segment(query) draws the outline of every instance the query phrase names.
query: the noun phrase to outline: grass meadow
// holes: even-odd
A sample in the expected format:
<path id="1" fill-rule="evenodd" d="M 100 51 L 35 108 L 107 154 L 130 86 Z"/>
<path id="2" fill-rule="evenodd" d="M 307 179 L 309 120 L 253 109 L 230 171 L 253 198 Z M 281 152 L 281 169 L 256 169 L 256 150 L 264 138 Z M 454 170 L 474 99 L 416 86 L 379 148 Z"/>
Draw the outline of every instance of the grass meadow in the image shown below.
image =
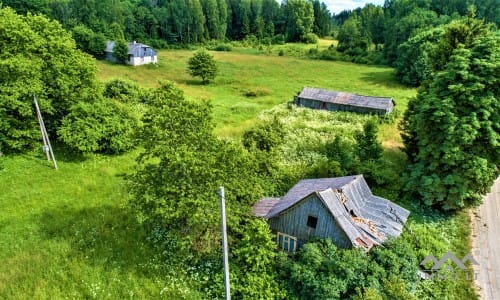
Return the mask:
<path id="1" fill-rule="evenodd" d="M 56 147 L 55 152 L 60 170 L 54 170 L 41 151 L 15 156 L 1 157 L 0 182 L 0 299 L 201 299 L 200 295 L 193 292 L 196 283 L 190 282 L 188 276 L 168 261 L 161 261 L 147 242 L 146 231 L 136 223 L 134 214 L 126 208 L 127 194 L 124 176 L 132 171 L 137 151 L 118 156 L 92 155 L 78 158 Z M 115 78 L 125 78 L 136 82 L 145 87 L 156 87 L 159 80 L 172 80 L 192 100 L 210 99 L 214 107 L 214 116 L 219 136 L 239 138 L 244 130 L 256 123 L 263 112 L 289 101 L 305 86 L 310 86 L 362 94 L 394 97 L 400 114 L 405 109 L 409 98 L 416 94 L 416 90 L 401 86 L 393 78 L 391 68 L 304 59 L 293 56 L 278 56 L 275 48 L 270 54 L 264 50 L 235 48 L 232 52 L 212 52 L 219 65 L 220 73 L 216 80 L 205 87 L 187 74 L 186 64 L 193 51 L 185 50 L 167 50 L 159 52 L 159 64 L 155 66 L 130 67 L 98 62 L 98 76 L 103 82 Z M 430 251 L 439 256 L 441 252 L 466 243 L 468 228 L 462 217 L 426 220 L 422 211 L 408 222 L 418 235 L 425 236 L 430 231 L 434 235 L 423 242 L 428 243 L 421 256 Z M 386 155 L 400 161 L 403 154 L 397 149 L 401 144 L 396 122 L 382 124 L 379 137 L 386 148 Z M 323 41 L 320 47 L 328 47 L 330 41 Z M 466 283 L 457 289 L 468 289 Z M 442 241 L 443 233 L 447 233 L 446 240 Z M 459 253 L 466 252 L 468 248 L 464 247 Z"/>
<path id="2" fill-rule="evenodd" d="M 246 129 L 254 124 L 259 113 L 276 105 L 290 101 L 305 86 L 309 86 L 375 96 L 386 96 L 395 98 L 398 111 L 402 112 L 406 107 L 409 98 L 416 94 L 416 90 L 405 87 L 397 83 L 393 77 L 391 68 L 361 65 L 351 63 L 313 60 L 292 56 L 277 56 L 275 48 L 270 56 L 265 50 L 250 49 L 254 54 L 248 54 L 248 48 L 235 48 L 230 52 L 212 52 L 218 64 L 219 74 L 215 80 L 208 85 L 200 85 L 200 80 L 192 77 L 186 72 L 187 62 L 194 52 L 189 50 L 164 50 L 159 52 L 158 57 L 159 62 L 157 66 L 150 65 L 132 68 L 103 62 L 98 63 L 98 76 L 104 81 L 116 78 L 125 78 L 136 82 L 143 86 L 156 87 L 159 80 L 170 80 L 183 90 L 188 98 L 196 100 L 210 100 L 214 107 L 214 119 L 218 125 L 217 132 L 220 136 L 229 137 L 238 136 Z M 386 127 L 387 134 L 382 137 L 392 143 L 399 141 L 399 135 L 391 129 Z M 286 45 L 291 49 L 315 46 Z M 332 41 L 323 41 L 327 44 Z"/>

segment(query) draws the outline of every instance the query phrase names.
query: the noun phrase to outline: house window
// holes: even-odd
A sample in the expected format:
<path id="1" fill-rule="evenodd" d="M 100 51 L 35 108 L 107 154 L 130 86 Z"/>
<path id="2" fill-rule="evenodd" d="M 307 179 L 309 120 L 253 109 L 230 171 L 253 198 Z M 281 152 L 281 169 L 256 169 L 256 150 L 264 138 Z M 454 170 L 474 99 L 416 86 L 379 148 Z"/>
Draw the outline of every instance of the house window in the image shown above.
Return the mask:
<path id="1" fill-rule="evenodd" d="M 318 218 L 313 216 L 308 216 L 307 222 L 307 226 L 311 228 L 315 229 L 317 225 Z"/>
<path id="2" fill-rule="evenodd" d="M 297 240 L 295 237 L 279 232 L 277 234 L 277 241 L 278 247 L 288 252 L 293 252 L 296 250 L 297 246 Z"/>

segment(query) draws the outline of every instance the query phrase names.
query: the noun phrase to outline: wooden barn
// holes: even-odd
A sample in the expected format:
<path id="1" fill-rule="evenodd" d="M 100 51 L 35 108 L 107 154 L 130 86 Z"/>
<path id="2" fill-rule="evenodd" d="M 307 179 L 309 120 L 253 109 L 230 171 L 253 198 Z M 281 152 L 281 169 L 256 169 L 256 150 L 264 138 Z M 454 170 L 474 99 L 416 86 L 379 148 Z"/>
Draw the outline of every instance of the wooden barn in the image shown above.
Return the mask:
<path id="1" fill-rule="evenodd" d="M 372 194 L 362 175 L 342 177 L 300 180 L 283 198 L 264 198 L 257 202 L 252 208 L 255 215 L 266 219 L 276 236 L 278 247 L 286 251 L 292 252 L 305 243 L 314 238 L 329 238 L 339 247 L 343 248 L 362 247 L 367 250 L 374 246 L 382 243 L 389 237 L 395 237 L 399 236 L 408 217 L 409 211 L 390 201 Z"/>
<path id="2" fill-rule="evenodd" d="M 333 111 L 349 111 L 363 113 L 385 115 L 389 114 L 393 111 L 395 104 L 394 100 L 391 98 L 365 96 L 347 93 L 319 89 L 317 88 L 305 87 L 298 95 L 294 97 L 294 103 L 297 105 L 317 109 L 321 109 Z"/>

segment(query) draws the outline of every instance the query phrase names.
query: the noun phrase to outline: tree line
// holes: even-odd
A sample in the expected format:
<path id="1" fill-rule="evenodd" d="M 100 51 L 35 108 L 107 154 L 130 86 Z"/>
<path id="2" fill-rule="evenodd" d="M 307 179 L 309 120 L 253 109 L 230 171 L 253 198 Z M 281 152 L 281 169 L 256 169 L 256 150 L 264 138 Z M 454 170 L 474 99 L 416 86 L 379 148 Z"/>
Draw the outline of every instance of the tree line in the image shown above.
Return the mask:
<path id="1" fill-rule="evenodd" d="M 314 33 L 322 37 L 330 33 L 333 19 L 325 4 L 315 0 L 289 0 L 280 4 L 274 0 L 146 0 L 139 1 L 121 0 L 88 1 L 84 0 L 20 1 L 6 0 L 2 4 L 12 7 L 19 13 L 42 13 L 58 21 L 67 29 L 76 30 L 78 35 L 85 31 L 97 35 L 94 39 L 98 42 L 107 39 L 115 39 L 123 37 L 127 40 L 149 41 L 154 47 L 169 44 L 183 44 L 198 43 L 209 40 L 238 40 L 252 34 L 260 39 L 267 37 L 272 38 L 276 35 L 286 35 L 288 41 L 297 41 L 303 39 L 307 33 Z"/>
<path id="2" fill-rule="evenodd" d="M 466 15 L 470 5 L 475 6 L 476 18 L 498 25 L 500 21 L 500 7 L 495 0 L 440 1 L 436 0 L 388 0 L 381 6 L 370 4 L 352 11 L 343 11 L 335 16 L 321 0 L 285 0 L 279 3 L 275 0 L 106 0 L 101 1 L 67 0 L 26 1 L 4 0 L 2 5 L 12 7 L 19 13 L 43 14 L 60 22 L 64 28 L 70 30 L 78 48 L 97 57 L 103 57 L 107 39 L 123 42 L 136 40 L 157 48 L 183 46 L 216 40 L 221 42 L 251 38 L 262 44 L 293 42 L 316 42 L 317 37 L 332 36 L 340 41 L 337 46 L 317 56 L 323 59 L 346 59 L 360 63 L 387 64 L 396 68 L 396 78 L 404 84 L 419 86 L 429 70 L 426 64 L 426 46 L 437 40 L 437 32 L 429 34 L 423 32 L 449 23 Z"/>

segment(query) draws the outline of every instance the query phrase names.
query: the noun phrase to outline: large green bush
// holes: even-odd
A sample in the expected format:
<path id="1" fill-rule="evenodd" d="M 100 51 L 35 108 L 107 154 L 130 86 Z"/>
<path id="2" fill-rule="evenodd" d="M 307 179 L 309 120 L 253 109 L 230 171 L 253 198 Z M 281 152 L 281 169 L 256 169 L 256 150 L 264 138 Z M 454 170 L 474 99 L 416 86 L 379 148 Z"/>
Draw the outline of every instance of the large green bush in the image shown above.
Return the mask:
<path id="1" fill-rule="evenodd" d="M 120 104 L 107 99 L 103 99 L 90 103 L 80 103 L 75 105 L 72 110 L 64 119 L 61 127 L 57 130 L 61 140 L 71 148 L 84 153 L 92 152 L 115 153 L 120 153 L 128 151 L 136 146 L 136 138 L 135 136 L 138 125 L 137 121 L 131 114 L 130 110 L 126 107 Z"/>
<path id="2" fill-rule="evenodd" d="M 367 291 L 371 289 L 377 294 L 388 299 L 416 299 L 412 294 L 415 290 L 417 278 L 418 263 L 414 252 L 408 245 L 401 241 L 388 241 L 385 248 L 378 247 L 366 253 L 359 249 L 339 249 L 328 239 L 308 243 L 299 250 L 293 259 L 281 261 L 279 268 L 281 277 L 285 282 L 287 290 L 300 299 L 345 299 L 359 294 L 361 290 Z"/>
<path id="3" fill-rule="evenodd" d="M 212 55 L 211 55 L 205 50 L 203 49 L 196 52 L 188 61 L 188 71 L 192 76 L 197 77 L 201 77 L 203 84 L 207 84 L 216 77 L 218 70 L 217 65 Z"/>
<path id="4" fill-rule="evenodd" d="M 39 128 L 33 104 L 33 95 L 37 96 L 47 129 L 53 137 L 63 118 L 71 111 L 71 107 L 76 103 L 85 103 L 91 101 L 98 92 L 96 77 L 96 64 L 90 56 L 76 49 L 76 45 L 70 34 L 58 23 L 40 15 L 32 15 L 20 16 L 9 8 L 0 8 L 0 66 L 0 146 L 6 152 L 16 152 L 30 150 L 41 140 Z"/>
<path id="5" fill-rule="evenodd" d="M 103 93 L 104 97 L 117 100 L 124 103 L 132 103 L 145 102 L 147 97 L 146 91 L 140 87 L 137 83 L 129 80 L 121 79 L 117 78 L 106 82 Z"/>
<path id="6" fill-rule="evenodd" d="M 431 62 L 434 71 L 419 91 L 418 95 L 410 101 L 402 123 L 405 150 L 411 162 L 406 175 L 407 180 L 406 189 L 427 205 L 435 205 L 444 209 L 456 209 L 481 204 L 482 195 L 487 193 L 500 172 L 500 100 L 499 75 L 500 69 L 500 36 L 481 21 L 474 19 L 470 16 L 447 25 Z"/>

